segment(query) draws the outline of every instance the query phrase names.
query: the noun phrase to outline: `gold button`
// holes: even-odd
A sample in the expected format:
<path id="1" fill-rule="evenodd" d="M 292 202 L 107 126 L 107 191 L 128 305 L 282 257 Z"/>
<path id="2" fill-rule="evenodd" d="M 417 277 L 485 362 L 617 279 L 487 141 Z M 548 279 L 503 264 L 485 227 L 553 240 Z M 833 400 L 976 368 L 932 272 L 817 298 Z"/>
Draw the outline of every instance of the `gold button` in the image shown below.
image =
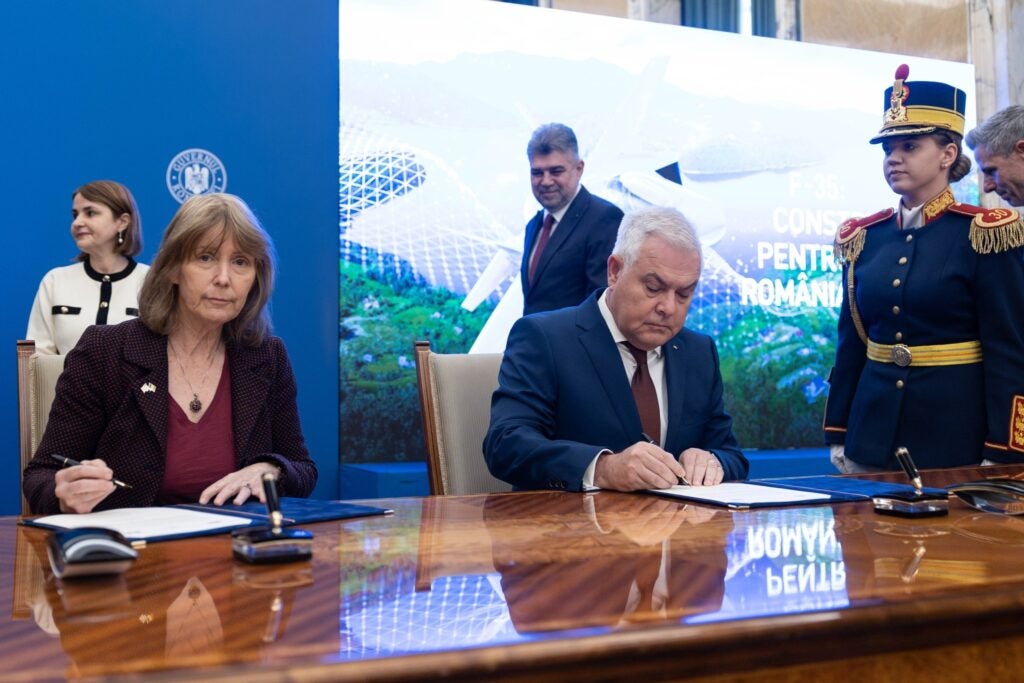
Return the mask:
<path id="1" fill-rule="evenodd" d="M 897 341 L 901 341 L 903 337 L 902 333 L 901 332 L 897 332 L 895 335 L 895 340 Z"/>
<path id="2" fill-rule="evenodd" d="M 913 234 L 908 234 L 905 240 L 907 243 L 912 242 L 913 238 Z"/>
<path id="3" fill-rule="evenodd" d="M 67 313 L 69 309 L 68 308 L 67 306 L 62 306 L 61 309 L 60 309 L 62 313 Z"/>
<path id="4" fill-rule="evenodd" d="M 903 389 L 905 385 L 903 380 L 897 380 L 896 385 L 897 389 Z"/>
<path id="5" fill-rule="evenodd" d="M 892 307 L 892 311 L 894 315 L 899 315 L 901 311 L 900 307 L 898 305 Z"/>
<path id="6" fill-rule="evenodd" d="M 907 257 L 904 256 L 899 259 L 898 264 L 901 265 L 905 265 L 908 261 Z"/>
<path id="7" fill-rule="evenodd" d="M 110 276 L 108 275 L 104 275 L 103 278 L 103 282 L 110 282 Z"/>
<path id="8" fill-rule="evenodd" d="M 104 308 L 104 309 L 108 307 L 108 302 L 107 302 L 103 301 L 105 302 L 100 302 L 100 308 Z"/>
<path id="9" fill-rule="evenodd" d="M 898 288 L 901 284 L 901 280 L 898 278 L 893 280 L 892 285 L 894 288 Z"/>

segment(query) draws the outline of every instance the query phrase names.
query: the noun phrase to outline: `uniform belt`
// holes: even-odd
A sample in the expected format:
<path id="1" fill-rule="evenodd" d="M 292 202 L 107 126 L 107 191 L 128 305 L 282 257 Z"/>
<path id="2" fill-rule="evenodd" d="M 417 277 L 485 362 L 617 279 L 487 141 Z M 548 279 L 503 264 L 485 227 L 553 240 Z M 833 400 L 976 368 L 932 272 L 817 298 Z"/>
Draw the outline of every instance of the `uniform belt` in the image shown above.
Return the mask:
<path id="1" fill-rule="evenodd" d="M 867 357 L 871 360 L 884 363 L 893 363 L 901 367 L 945 366 L 971 364 L 982 362 L 982 349 L 980 341 L 971 341 L 945 344 L 912 346 L 901 344 L 892 345 L 880 344 L 870 340 L 867 343 Z"/>

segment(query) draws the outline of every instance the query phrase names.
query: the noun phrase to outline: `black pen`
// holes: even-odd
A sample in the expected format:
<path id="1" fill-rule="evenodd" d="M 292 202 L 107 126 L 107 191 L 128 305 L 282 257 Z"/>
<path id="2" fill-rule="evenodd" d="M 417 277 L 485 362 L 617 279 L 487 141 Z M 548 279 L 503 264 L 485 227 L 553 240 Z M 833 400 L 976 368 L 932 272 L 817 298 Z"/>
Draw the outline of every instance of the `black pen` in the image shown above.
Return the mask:
<path id="1" fill-rule="evenodd" d="M 660 444 L 652 438 L 645 432 L 641 432 L 641 436 L 644 441 L 651 444 L 658 445 Z M 689 486 L 690 484 L 685 477 L 680 476 L 678 479 L 678 485 L 684 485 Z"/>
<path id="2" fill-rule="evenodd" d="M 904 447 L 896 448 L 895 456 L 900 465 L 914 486 L 917 494 L 920 495 L 922 492 L 922 481 L 918 470 L 910 455 L 909 451 Z"/>
<path id="3" fill-rule="evenodd" d="M 80 466 L 82 463 L 74 459 L 58 454 L 51 454 L 51 458 L 59 462 L 64 466 Z M 115 486 L 128 489 L 134 488 L 132 486 L 115 478 L 111 478 L 110 480 Z"/>

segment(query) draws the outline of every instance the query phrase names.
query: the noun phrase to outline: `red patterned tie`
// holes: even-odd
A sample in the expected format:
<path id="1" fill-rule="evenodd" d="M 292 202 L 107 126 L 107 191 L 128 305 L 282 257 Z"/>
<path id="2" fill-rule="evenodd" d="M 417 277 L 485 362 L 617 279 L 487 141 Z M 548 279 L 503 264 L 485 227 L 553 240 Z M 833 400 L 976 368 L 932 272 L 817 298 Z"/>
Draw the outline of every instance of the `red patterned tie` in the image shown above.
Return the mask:
<path id="1" fill-rule="evenodd" d="M 549 239 L 555 221 L 553 215 L 549 213 L 545 215 L 542 227 L 536 242 L 536 248 L 529 265 L 528 274 L 528 280 L 531 285 L 533 282 L 535 273 L 543 251 Z"/>
<path id="2" fill-rule="evenodd" d="M 656 390 L 648 368 L 648 352 L 638 348 L 627 341 L 623 343 L 629 350 L 638 364 L 631 381 L 631 387 L 640 417 L 644 433 L 657 443 L 661 442 L 660 411 Z"/>

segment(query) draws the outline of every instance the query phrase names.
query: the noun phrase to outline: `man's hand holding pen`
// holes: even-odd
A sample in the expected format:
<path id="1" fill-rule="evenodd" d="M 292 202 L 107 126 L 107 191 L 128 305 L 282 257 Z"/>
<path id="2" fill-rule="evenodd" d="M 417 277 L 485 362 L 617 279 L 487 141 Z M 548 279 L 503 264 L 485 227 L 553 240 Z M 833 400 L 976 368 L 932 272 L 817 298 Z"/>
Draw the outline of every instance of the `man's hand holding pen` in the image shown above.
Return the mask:
<path id="1" fill-rule="evenodd" d="M 643 439 L 618 453 L 608 453 L 599 457 L 594 474 L 594 484 L 603 489 L 626 491 L 669 488 L 683 482 L 688 482 L 692 485 L 713 485 L 721 482 L 724 475 L 722 466 L 713 454 L 702 449 L 690 448 L 683 452 L 678 460 L 659 446 Z"/>
<path id="2" fill-rule="evenodd" d="M 640 441 L 617 453 L 607 453 L 599 457 L 594 471 L 594 484 L 603 489 L 626 491 L 666 488 L 676 485 L 680 477 L 685 477 L 685 472 L 682 465 L 668 453 L 655 444 Z"/>
<path id="3" fill-rule="evenodd" d="M 697 448 L 688 448 L 681 454 L 680 459 L 687 478 L 691 485 L 700 486 L 710 486 L 720 484 L 724 477 L 724 469 L 716 456 L 711 452 Z"/>

